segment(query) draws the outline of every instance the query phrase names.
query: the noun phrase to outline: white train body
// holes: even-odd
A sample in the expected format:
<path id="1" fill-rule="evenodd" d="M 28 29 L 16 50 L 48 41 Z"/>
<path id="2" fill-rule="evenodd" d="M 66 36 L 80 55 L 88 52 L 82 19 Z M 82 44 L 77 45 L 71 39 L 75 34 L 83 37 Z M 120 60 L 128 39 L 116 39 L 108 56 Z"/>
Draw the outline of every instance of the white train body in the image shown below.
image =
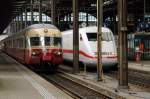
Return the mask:
<path id="1" fill-rule="evenodd" d="M 88 65 L 89 66 L 96 66 L 97 62 L 97 32 L 97 28 L 96 26 L 92 26 L 90 27 L 80 28 L 79 31 L 79 61 L 84 63 Z M 116 46 L 113 34 L 108 28 L 104 28 L 103 26 L 102 31 L 102 60 L 103 66 L 113 66 L 117 64 L 117 55 Z M 70 30 L 62 32 L 62 43 L 64 55 L 64 59 L 67 60 L 72 61 L 73 59 L 73 30 Z"/>

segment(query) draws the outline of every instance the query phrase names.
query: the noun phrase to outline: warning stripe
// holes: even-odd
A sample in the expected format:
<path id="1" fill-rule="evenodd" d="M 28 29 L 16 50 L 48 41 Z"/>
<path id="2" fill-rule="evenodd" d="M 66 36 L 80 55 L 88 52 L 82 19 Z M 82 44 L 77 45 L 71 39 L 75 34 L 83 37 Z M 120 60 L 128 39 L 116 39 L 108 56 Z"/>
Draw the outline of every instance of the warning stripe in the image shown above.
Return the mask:
<path id="1" fill-rule="evenodd" d="M 80 50 L 79 49 L 79 54 L 85 57 L 92 59 L 97 59 L 97 57 L 94 57 L 88 54 L 87 53 Z M 77 53 L 77 51 L 75 51 L 68 49 L 63 49 L 63 53 L 71 53 L 69 54 Z M 113 56 L 101 56 L 104 58 L 117 58 L 117 56 L 115 55 Z"/>

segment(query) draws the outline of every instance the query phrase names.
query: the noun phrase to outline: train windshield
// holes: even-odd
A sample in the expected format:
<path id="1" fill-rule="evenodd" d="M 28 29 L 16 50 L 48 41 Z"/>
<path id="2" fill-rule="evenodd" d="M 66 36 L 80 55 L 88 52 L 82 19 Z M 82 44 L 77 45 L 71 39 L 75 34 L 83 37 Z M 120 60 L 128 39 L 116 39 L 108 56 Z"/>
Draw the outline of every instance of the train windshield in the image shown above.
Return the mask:
<path id="1" fill-rule="evenodd" d="M 32 37 L 31 36 L 30 41 L 31 46 L 39 46 L 40 44 L 40 38 L 38 37 Z"/>
<path id="2" fill-rule="evenodd" d="M 61 38 L 59 37 L 45 37 L 45 46 L 61 46 Z"/>
<path id="3" fill-rule="evenodd" d="M 97 33 L 87 33 L 88 42 L 89 41 L 97 41 Z"/>
<path id="4" fill-rule="evenodd" d="M 55 46 L 59 46 L 60 48 L 61 44 L 61 38 L 59 37 L 55 37 L 54 40 L 54 44 Z"/>
<path id="5" fill-rule="evenodd" d="M 111 33 L 109 32 L 104 32 L 106 33 L 102 33 L 102 41 L 113 41 L 113 37 Z M 97 41 L 97 33 L 87 33 L 88 42 L 89 41 Z"/>

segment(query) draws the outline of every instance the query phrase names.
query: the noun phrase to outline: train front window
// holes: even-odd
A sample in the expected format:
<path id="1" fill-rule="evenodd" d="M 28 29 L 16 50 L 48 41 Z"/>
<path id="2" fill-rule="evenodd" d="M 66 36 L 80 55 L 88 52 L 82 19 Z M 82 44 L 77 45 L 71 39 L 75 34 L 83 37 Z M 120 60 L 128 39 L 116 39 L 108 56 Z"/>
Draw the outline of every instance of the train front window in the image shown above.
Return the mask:
<path id="1" fill-rule="evenodd" d="M 59 46 L 60 48 L 61 44 L 61 38 L 59 37 L 55 37 L 54 40 L 54 44 L 55 46 Z"/>
<path id="2" fill-rule="evenodd" d="M 102 33 L 102 41 L 113 41 L 113 37 L 111 33 L 109 32 L 104 32 L 106 33 Z M 89 41 L 97 41 L 97 33 L 87 33 L 88 42 Z"/>
<path id="3" fill-rule="evenodd" d="M 38 37 L 32 37 L 31 36 L 30 41 L 31 46 L 39 46 L 40 44 L 40 38 Z"/>
<path id="4" fill-rule="evenodd" d="M 59 37 L 45 37 L 45 46 L 61 46 L 61 38 Z"/>
<path id="5" fill-rule="evenodd" d="M 45 37 L 45 46 L 53 46 L 53 43 L 54 41 L 52 37 Z"/>
<path id="6" fill-rule="evenodd" d="M 97 33 L 87 33 L 88 42 L 89 41 L 97 41 Z"/>

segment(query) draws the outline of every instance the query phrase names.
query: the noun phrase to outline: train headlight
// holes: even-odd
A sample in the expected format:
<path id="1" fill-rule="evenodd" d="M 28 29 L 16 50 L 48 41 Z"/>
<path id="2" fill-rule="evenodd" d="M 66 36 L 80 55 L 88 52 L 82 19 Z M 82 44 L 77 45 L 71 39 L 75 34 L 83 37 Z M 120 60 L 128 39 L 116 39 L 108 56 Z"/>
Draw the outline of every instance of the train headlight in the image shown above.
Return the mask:
<path id="1" fill-rule="evenodd" d="M 61 55 L 62 53 L 61 52 L 57 52 L 57 55 Z"/>
<path id="2" fill-rule="evenodd" d="M 40 52 L 35 50 L 33 51 L 32 52 L 32 56 L 39 56 L 40 54 Z"/>
<path id="3" fill-rule="evenodd" d="M 54 54 L 58 56 L 62 55 L 62 52 L 58 51 L 54 52 Z"/>
<path id="4" fill-rule="evenodd" d="M 36 52 L 32 52 L 32 56 L 36 56 Z"/>

